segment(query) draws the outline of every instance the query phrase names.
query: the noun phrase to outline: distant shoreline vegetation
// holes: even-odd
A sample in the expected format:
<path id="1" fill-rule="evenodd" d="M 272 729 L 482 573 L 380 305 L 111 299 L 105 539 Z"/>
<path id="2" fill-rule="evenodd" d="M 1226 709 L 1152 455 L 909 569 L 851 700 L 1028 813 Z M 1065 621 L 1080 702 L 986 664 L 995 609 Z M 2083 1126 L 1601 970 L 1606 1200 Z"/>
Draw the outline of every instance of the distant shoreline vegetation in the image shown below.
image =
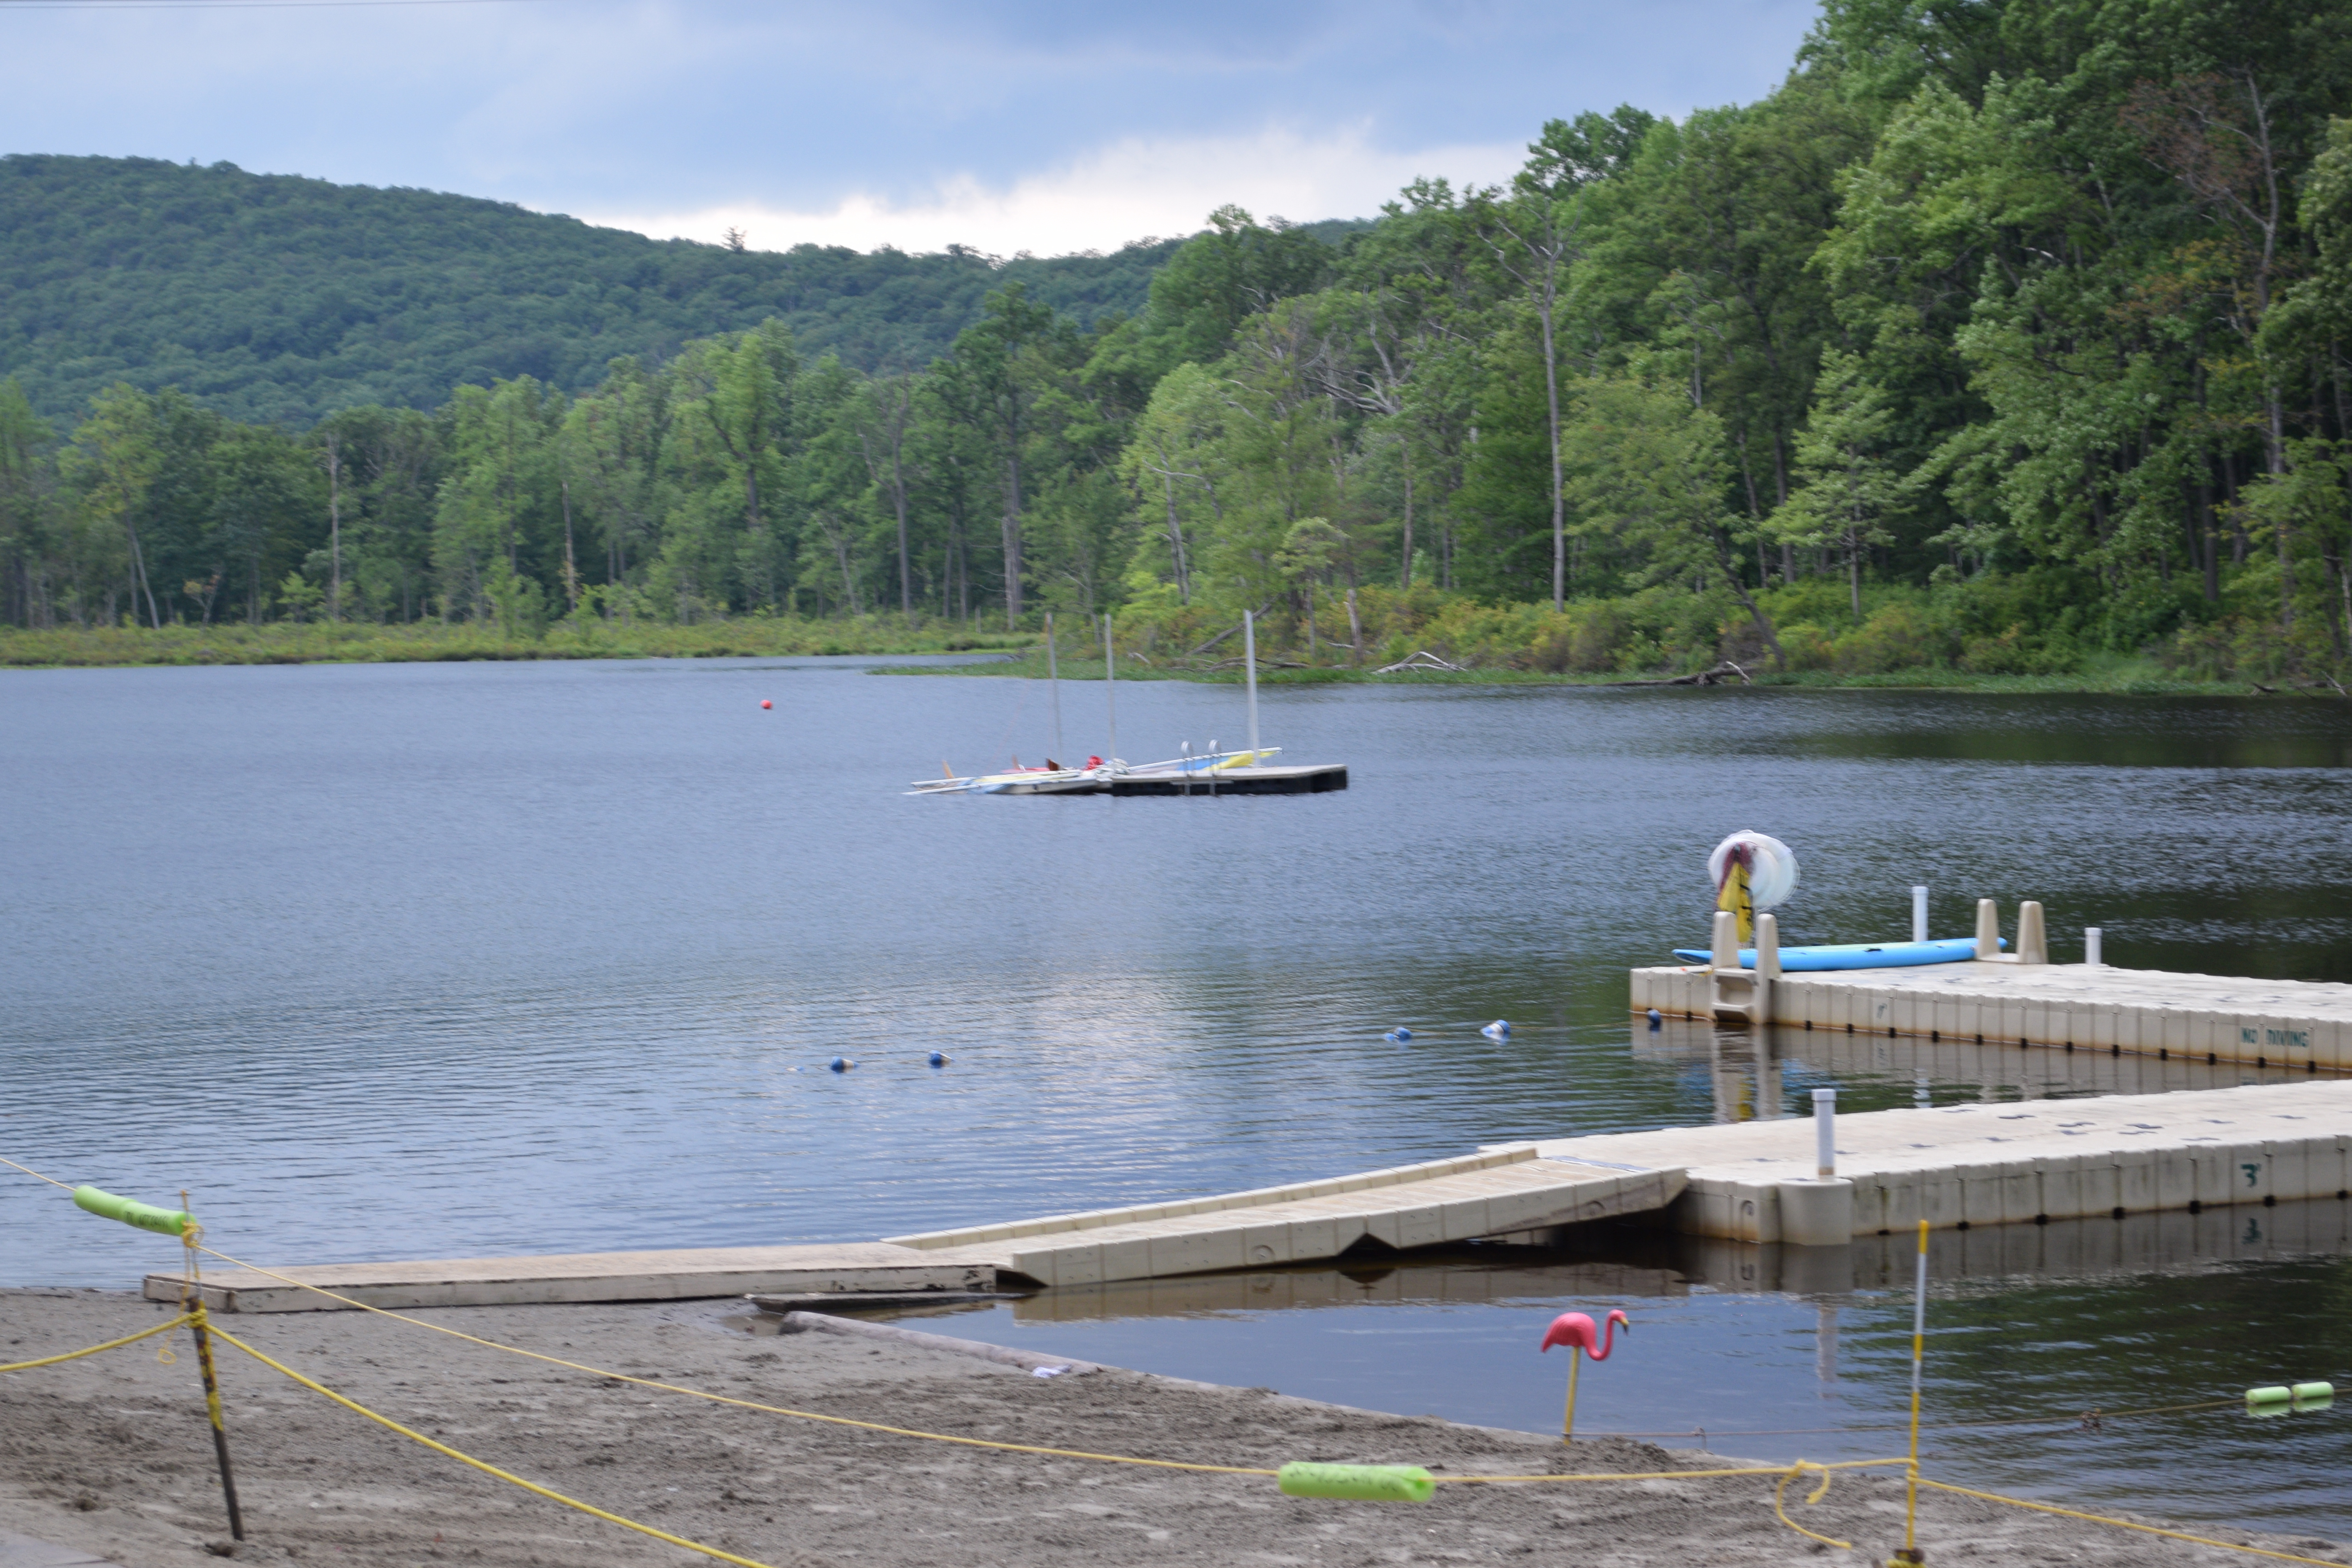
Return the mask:
<path id="1" fill-rule="evenodd" d="M 571 648 L 674 626 L 682 647 L 751 624 L 932 625 L 1014 640 L 1107 613 L 1137 668 L 1210 667 L 1244 607 L 1262 616 L 1261 653 L 1312 679 L 1415 652 L 1507 679 L 1675 678 L 1728 663 L 1792 682 L 2076 683 L 2328 691 L 2352 681 L 2352 0 L 2291 8 L 2265 0 L 2003 0 L 1925 7 L 1826 0 L 1789 77 L 1761 100 L 1664 120 L 1630 106 L 1544 122 L 1510 180 L 1475 189 L 1416 179 L 1370 224 L 1298 225 L 1225 206 L 1189 238 L 1053 261 L 655 244 L 483 203 L 114 160 L 0 160 L 0 621 L 27 629 L 381 626 L 388 647 Z M 267 633 L 340 647 L 341 632 Z"/>
<path id="2" fill-rule="evenodd" d="M 806 620 L 749 617 L 688 626 L 652 623 L 558 628 L 527 638 L 501 635 L 495 626 L 425 622 L 401 626 L 275 623 L 249 626 L 26 629 L 0 627 L 0 668 L 17 668 L 351 662 L 429 662 L 933 654 L 1023 649 L 1034 640 L 1024 636 L 974 634 L 955 626 L 904 625 L 886 618 Z"/>

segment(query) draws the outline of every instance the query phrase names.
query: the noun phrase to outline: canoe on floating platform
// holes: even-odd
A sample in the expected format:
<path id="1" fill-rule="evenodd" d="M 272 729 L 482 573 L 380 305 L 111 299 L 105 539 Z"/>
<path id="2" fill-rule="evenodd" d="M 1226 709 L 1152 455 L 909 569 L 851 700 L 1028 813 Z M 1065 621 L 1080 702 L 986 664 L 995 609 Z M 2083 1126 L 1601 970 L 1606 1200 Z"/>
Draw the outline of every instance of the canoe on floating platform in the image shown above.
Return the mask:
<path id="1" fill-rule="evenodd" d="M 1840 944 L 1780 948 L 1780 967 L 1785 972 L 1827 971 L 1916 966 L 1971 961 L 1977 956 L 1974 938 L 1862 944 Z M 1702 950 L 1674 950 L 1674 956 L 1690 963 L 1707 963 L 1714 960 L 1711 952 Z M 1755 968 L 1756 950 L 1743 947 L 1738 955 L 1741 968 Z"/>

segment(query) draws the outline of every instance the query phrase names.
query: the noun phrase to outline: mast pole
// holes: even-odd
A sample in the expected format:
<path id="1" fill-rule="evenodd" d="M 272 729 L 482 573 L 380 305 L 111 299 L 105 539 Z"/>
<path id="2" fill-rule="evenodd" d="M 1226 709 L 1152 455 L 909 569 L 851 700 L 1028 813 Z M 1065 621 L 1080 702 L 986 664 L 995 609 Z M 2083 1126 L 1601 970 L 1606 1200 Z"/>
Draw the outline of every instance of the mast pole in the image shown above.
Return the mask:
<path id="1" fill-rule="evenodd" d="M 1049 610 L 1045 616 L 1049 671 L 1049 694 L 1052 709 L 1054 734 L 1055 758 L 1059 761 L 1066 753 L 1064 750 L 1061 714 L 1058 699 L 1057 671 L 1053 616 Z"/>
<path id="2" fill-rule="evenodd" d="M 1108 758 L 1113 761 L 1117 760 L 1116 723 L 1115 662 L 1112 639 L 1112 617 L 1107 613 L 1103 617 L 1103 636 L 1106 663 L 1106 692 L 1108 726 Z"/>
<path id="3" fill-rule="evenodd" d="M 1244 625 L 1244 664 L 1248 724 L 1248 742 L 1252 765 L 1255 764 L 1259 742 L 1254 624 L 1254 613 L 1245 609 Z"/>

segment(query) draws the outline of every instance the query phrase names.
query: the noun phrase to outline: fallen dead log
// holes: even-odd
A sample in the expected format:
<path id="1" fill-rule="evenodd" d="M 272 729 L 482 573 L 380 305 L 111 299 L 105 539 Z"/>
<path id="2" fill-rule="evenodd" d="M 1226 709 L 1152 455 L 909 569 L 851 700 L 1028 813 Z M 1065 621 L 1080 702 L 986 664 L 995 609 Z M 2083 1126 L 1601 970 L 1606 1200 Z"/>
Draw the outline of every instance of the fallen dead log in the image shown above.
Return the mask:
<path id="1" fill-rule="evenodd" d="M 1744 668 L 1732 661 L 1725 660 L 1706 670 L 1669 678 L 1612 681 L 1601 684 L 1617 687 L 1710 686 L 1727 683 L 1726 676 L 1737 676 L 1742 685 L 1751 685 L 1752 681 Z"/>

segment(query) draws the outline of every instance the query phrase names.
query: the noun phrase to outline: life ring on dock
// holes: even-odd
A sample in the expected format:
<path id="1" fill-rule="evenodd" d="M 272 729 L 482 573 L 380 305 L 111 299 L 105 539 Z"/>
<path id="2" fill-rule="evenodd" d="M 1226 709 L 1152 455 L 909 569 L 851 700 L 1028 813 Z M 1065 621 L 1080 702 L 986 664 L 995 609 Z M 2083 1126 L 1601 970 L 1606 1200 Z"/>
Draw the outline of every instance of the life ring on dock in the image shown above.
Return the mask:
<path id="1" fill-rule="evenodd" d="M 1708 872 L 1717 895 L 1717 908 L 1735 913 L 1739 941 L 1752 940 L 1754 913 L 1786 903 L 1800 881 L 1798 864 L 1792 851 L 1778 838 L 1745 829 L 1727 836 L 1708 856 Z"/>

